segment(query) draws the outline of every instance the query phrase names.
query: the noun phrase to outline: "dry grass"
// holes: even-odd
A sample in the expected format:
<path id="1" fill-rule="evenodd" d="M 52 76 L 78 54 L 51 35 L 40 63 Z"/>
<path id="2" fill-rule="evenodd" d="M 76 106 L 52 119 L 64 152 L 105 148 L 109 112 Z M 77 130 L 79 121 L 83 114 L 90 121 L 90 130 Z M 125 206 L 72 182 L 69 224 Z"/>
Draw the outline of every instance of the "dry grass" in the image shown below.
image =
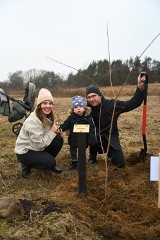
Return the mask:
<path id="1" fill-rule="evenodd" d="M 62 175 L 57 175 L 50 172 L 45 172 L 37 170 L 32 170 L 31 178 L 27 180 L 21 177 L 21 168 L 13 151 L 16 138 L 11 129 L 13 124 L 9 123 L 6 117 L 0 116 L 0 147 L 1 151 L 0 160 L 0 197 L 12 196 L 18 198 L 24 203 L 25 211 L 25 216 L 20 219 L 14 218 L 0 218 L 0 239 L 10 240 L 11 239 L 18 240 L 37 239 L 72 240 L 129 239 L 160 239 L 159 216 L 160 211 L 157 207 L 157 198 L 158 190 L 156 182 L 150 182 L 149 178 L 150 170 L 149 156 L 145 162 L 138 162 L 138 156 L 143 145 L 141 133 L 142 111 L 142 106 L 133 111 L 122 115 L 119 120 L 120 137 L 126 159 L 126 167 L 123 169 L 116 169 L 110 163 L 109 168 L 107 192 L 107 201 L 104 200 L 105 192 L 105 155 L 98 155 L 98 164 L 92 167 L 87 163 L 87 196 L 78 194 L 78 176 L 77 171 L 71 173 L 68 169 L 70 156 L 65 133 L 64 135 L 64 145 L 57 159 L 58 163 L 62 167 L 63 171 Z M 147 134 L 148 150 L 151 155 L 158 155 L 160 148 L 160 139 L 159 135 L 160 131 L 160 100 L 159 95 L 148 97 L 147 128 Z M 62 121 L 66 118 L 70 104 L 71 98 L 61 97 L 55 98 L 55 111 L 57 120 Z M 125 99 L 129 99 L 123 92 L 120 98 Z M 133 89 L 128 87 L 127 94 Z M 158 94 L 157 86 L 155 88 Z"/>

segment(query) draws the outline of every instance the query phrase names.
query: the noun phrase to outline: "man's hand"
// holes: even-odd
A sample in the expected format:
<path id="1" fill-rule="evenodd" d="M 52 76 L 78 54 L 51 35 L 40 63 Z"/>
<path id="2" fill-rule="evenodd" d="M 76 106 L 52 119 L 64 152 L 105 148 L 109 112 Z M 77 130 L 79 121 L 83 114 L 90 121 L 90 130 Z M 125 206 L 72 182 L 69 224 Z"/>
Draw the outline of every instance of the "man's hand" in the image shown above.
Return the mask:
<path id="1" fill-rule="evenodd" d="M 146 75 L 144 75 L 141 77 L 140 73 L 137 79 L 138 81 L 138 85 L 137 85 L 139 89 L 143 89 L 142 90 L 144 89 L 144 85 L 146 80 Z"/>

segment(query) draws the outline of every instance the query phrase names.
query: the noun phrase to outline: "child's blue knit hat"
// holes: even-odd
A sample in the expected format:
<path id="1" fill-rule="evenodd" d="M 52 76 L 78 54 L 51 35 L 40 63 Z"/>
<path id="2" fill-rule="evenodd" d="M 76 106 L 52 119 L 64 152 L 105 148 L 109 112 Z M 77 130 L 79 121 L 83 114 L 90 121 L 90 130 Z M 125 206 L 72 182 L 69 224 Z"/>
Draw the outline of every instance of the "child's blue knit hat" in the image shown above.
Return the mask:
<path id="1" fill-rule="evenodd" d="M 76 95 L 76 97 L 75 95 L 72 99 L 72 106 L 73 108 L 77 106 L 80 106 L 86 108 L 86 106 L 84 98 L 81 96 Z"/>

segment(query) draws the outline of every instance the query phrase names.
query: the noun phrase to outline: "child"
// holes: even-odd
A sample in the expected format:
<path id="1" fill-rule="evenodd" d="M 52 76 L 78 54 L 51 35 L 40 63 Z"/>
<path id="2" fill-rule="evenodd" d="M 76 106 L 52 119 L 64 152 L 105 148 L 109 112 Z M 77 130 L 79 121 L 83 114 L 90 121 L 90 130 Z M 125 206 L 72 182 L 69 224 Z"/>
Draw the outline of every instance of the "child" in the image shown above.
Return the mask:
<path id="1" fill-rule="evenodd" d="M 74 96 L 72 99 L 72 106 L 71 110 L 70 115 L 64 122 L 64 123 L 60 125 L 61 132 L 62 131 L 64 131 L 69 130 L 68 143 L 70 146 L 70 153 L 71 159 L 70 166 L 70 170 L 75 170 L 77 167 L 78 160 L 77 157 L 77 146 L 78 148 L 77 139 L 77 133 L 75 133 L 73 132 L 74 124 L 88 124 L 90 125 L 89 132 L 86 136 L 87 136 L 86 141 L 86 147 L 95 145 L 97 141 L 96 140 L 96 133 L 95 126 L 93 120 L 90 116 L 90 108 L 86 106 L 85 102 L 82 96 Z"/>

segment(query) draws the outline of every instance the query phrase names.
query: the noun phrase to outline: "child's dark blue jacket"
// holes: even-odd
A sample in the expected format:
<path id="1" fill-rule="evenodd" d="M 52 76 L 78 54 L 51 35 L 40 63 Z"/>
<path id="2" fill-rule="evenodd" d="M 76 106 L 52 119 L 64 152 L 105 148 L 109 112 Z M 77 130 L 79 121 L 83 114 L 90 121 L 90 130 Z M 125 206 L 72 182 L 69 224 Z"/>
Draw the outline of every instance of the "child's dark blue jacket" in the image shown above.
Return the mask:
<path id="1" fill-rule="evenodd" d="M 71 112 L 70 116 L 65 120 L 63 124 L 60 125 L 60 127 L 62 131 L 66 131 L 69 130 L 68 144 L 73 147 L 77 147 L 78 146 L 77 141 L 77 133 L 75 133 L 73 132 L 74 124 L 89 124 L 90 126 L 89 131 L 90 132 L 86 134 L 86 142 L 87 146 L 92 146 L 96 144 L 97 143 L 96 132 L 95 125 L 93 120 L 90 115 L 90 108 L 87 107 L 86 111 L 85 111 L 83 116 L 80 116 L 76 114 L 73 112 Z"/>

